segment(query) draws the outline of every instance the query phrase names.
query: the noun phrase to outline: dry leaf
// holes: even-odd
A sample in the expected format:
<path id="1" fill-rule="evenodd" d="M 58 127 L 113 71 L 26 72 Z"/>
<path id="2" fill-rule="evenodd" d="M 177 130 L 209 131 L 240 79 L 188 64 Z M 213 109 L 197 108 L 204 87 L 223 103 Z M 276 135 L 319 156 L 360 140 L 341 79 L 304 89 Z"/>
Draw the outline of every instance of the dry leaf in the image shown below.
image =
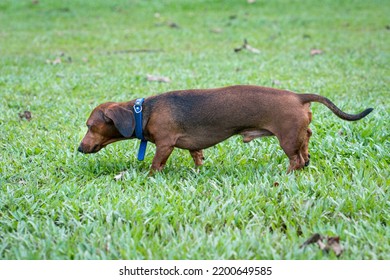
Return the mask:
<path id="1" fill-rule="evenodd" d="M 321 239 L 321 238 L 320 234 L 316 233 L 313 235 L 300 246 L 300 248 L 302 248 L 310 244 L 316 243 L 317 241 Z"/>
<path id="2" fill-rule="evenodd" d="M 59 58 L 57 58 L 51 62 L 53 63 L 51 64 L 56 65 L 57 64 L 61 64 L 61 59 Z"/>
<path id="3" fill-rule="evenodd" d="M 343 250 L 343 249 L 340 244 L 340 239 L 337 235 L 337 237 L 328 237 L 327 240 L 328 245 L 329 249 L 331 249 L 336 255 L 338 257 L 342 254 Z"/>
<path id="4" fill-rule="evenodd" d="M 313 49 L 310 51 L 310 55 L 313 56 L 323 54 L 323 51 L 319 49 Z"/>
<path id="5" fill-rule="evenodd" d="M 260 52 L 260 50 L 253 47 L 248 44 L 247 39 L 244 39 L 244 43 L 241 47 L 237 48 L 234 49 L 235 52 L 238 52 L 244 49 L 245 49 L 253 53 L 259 54 Z"/>
<path id="6" fill-rule="evenodd" d="M 327 253 L 332 250 L 338 258 L 342 253 L 343 251 L 342 245 L 341 247 L 340 243 L 340 239 L 337 235 L 337 237 L 326 237 L 326 243 L 322 242 L 325 238 L 316 232 L 314 235 L 313 235 L 300 246 L 300 248 L 303 248 L 311 244 L 312 244 L 316 243 L 319 247 L 319 248 Z"/>
<path id="7" fill-rule="evenodd" d="M 114 175 L 114 179 L 117 181 L 120 180 L 124 177 L 125 173 L 125 171 L 123 171 L 121 172 L 115 176 Z"/>
<path id="8" fill-rule="evenodd" d="M 19 113 L 19 117 L 22 119 L 27 119 L 25 120 L 30 121 L 32 117 L 32 115 L 30 111 L 24 111 L 23 113 Z"/>
<path id="9" fill-rule="evenodd" d="M 169 83 L 170 81 L 171 80 L 167 77 L 161 76 L 156 76 L 148 74 L 147 75 L 147 80 L 150 81 L 162 82 Z"/>
<path id="10" fill-rule="evenodd" d="M 53 64 L 51 65 L 61 64 L 62 62 L 60 57 L 55 58 L 53 61 L 52 61 L 48 59 L 46 61 L 47 64 Z"/>
<path id="11" fill-rule="evenodd" d="M 272 80 L 272 84 L 276 86 L 280 86 L 281 84 L 282 83 L 278 80 Z"/>
<path id="12" fill-rule="evenodd" d="M 322 236 L 321 239 L 317 240 L 317 242 L 316 242 L 321 250 L 323 250 L 327 252 L 327 253 L 329 252 L 327 247 L 322 241 Z"/>
<path id="13" fill-rule="evenodd" d="M 221 33 L 222 31 L 222 29 L 220 28 L 212 28 L 210 31 L 214 33 Z"/>
<path id="14" fill-rule="evenodd" d="M 180 28 L 179 25 L 174 22 L 170 22 L 169 24 L 168 22 L 168 26 L 171 28 Z"/>

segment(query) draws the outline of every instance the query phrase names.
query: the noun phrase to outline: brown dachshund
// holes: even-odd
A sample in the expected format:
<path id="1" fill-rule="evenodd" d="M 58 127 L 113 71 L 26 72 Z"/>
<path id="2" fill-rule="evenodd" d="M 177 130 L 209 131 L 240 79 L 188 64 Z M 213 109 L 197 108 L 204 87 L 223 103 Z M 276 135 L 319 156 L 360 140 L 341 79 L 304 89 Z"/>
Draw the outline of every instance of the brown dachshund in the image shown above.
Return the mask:
<path id="1" fill-rule="evenodd" d="M 335 114 L 342 119 L 350 121 L 358 120 L 369 114 L 373 109 L 369 108 L 356 115 L 347 114 L 342 111 L 326 98 L 315 94 L 297 94 L 289 91 L 256 86 L 240 85 L 221 88 L 174 91 L 146 98 L 142 106 L 143 119 L 142 126 L 144 140 L 155 143 L 156 151 L 151 168 L 151 172 L 163 169 L 174 147 L 189 150 L 196 166 L 202 165 L 204 159 L 202 149 L 210 147 L 236 134 L 242 135 L 245 143 L 259 137 L 268 136 L 276 136 L 290 161 L 288 172 L 302 168 L 308 165 L 310 156 L 308 150 L 309 139 L 312 134 L 309 125 L 312 119 L 312 114 L 310 110 L 310 102 L 319 102 L 325 105 Z M 135 100 L 127 102 L 109 102 L 100 105 L 93 110 L 87 122 L 88 130 L 78 149 L 81 153 L 94 153 L 111 143 L 121 140 L 136 138 L 135 130 L 136 122 L 133 108 Z"/>

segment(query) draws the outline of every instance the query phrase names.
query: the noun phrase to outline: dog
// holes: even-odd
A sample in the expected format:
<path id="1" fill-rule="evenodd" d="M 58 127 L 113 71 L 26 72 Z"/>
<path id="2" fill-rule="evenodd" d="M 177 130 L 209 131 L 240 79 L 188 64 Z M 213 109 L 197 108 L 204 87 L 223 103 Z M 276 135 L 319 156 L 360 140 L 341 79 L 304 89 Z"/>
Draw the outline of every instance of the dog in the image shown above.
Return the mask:
<path id="1" fill-rule="evenodd" d="M 141 108 L 136 109 L 136 99 L 128 102 L 110 102 L 99 105 L 92 112 L 86 123 L 88 130 L 81 142 L 78 151 L 85 154 L 97 152 L 109 144 L 117 141 L 136 138 L 136 130 L 141 129 L 142 135 L 137 137 L 145 141 L 150 141 L 156 145 L 156 150 L 151 167 L 151 173 L 162 170 L 175 147 L 188 150 L 197 166 L 202 165 L 204 159 L 202 150 L 215 145 L 234 135 L 242 135 L 244 144 L 256 138 L 267 136 L 276 136 L 279 141 L 281 147 L 289 159 L 289 166 L 287 172 L 300 169 L 308 165 L 310 161 L 308 145 L 312 132 L 309 125 L 312 120 L 312 113 L 310 109 L 310 102 L 318 102 L 324 104 L 339 118 L 349 121 L 360 120 L 371 112 L 374 108 L 369 108 L 358 114 L 348 114 L 342 111 L 327 98 L 316 94 L 297 94 L 290 91 L 250 85 L 237 85 L 228 87 L 209 89 L 193 89 L 168 92 L 146 98 L 143 103 Z M 138 128 L 136 129 L 136 113 L 141 109 L 143 119 L 138 121 Z"/>

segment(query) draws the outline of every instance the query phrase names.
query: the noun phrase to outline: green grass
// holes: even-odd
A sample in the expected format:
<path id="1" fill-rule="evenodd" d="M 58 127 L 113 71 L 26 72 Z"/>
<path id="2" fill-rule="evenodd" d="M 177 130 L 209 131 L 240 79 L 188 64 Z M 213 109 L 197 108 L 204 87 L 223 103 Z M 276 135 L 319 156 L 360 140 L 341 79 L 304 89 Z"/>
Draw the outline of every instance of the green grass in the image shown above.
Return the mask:
<path id="1" fill-rule="evenodd" d="M 333 253 L 322 253 L 314 244 L 304 250 L 298 247 L 314 233 L 340 237 L 345 250 L 340 259 L 390 259 L 389 194 L 390 179 L 389 86 L 390 6 L 388 1 L 271 1 L 259 0 L 252 4 L 243 1 L 102 1 L 58 1 L 2 0 L 0 4 L 0 191 L 0 259 L 338 259 Z M 233 84 L 255 84 L 289 89 L 298 92 L 315 92 L 330 98 L 345 111 L 355 114 L 368 107 L 375 107 L 374 112 L 359 122 L 350 123 L 339 119 L 324 106 L 313 103 L 312 139 L 310 144 L 311 165 L 304 170 L 286 175 L 288 161 L 275 138 L 263 138 L 244 145 L 238 136 L 205 151 L 205 165 L 196 171 L 188 151 L 174 150 L 164 171 L 152 177 L 147 176 L 155 148 L 150 144 L 145 161 L 136 161 L 137 141 L 126 141 L 113 144 L 97 154 L 86 156 L 77 152 L 78 145 L 86 131 L 85 122 L 91 110 L 104 101 L 124 101 L 177 89 L 218 87 Z M 233 49 L 240 46 L 245 38 L 252 46 L 261 50 L 260 55 L 244 51 L 235 54 Z M 153 83 L 146 80 L 146 74 L 168 76 L 172 83 Z M 24 110 L 32 111 L 32 121 L 18 118 Z M 135 53 L 123 50 L 150 49 L 158 52 Z M 310 56 L 310 49 L 322 49 L 323 55 Z M 123 180 L 116 181 L 113 177 L 123 171 Z M 57 58 L 62 59 L 60 64 L 47 63 Z M 179 28 L 169 27 L 173 21 Z M 218 27 L 221 33 L 211 32 Z"/>

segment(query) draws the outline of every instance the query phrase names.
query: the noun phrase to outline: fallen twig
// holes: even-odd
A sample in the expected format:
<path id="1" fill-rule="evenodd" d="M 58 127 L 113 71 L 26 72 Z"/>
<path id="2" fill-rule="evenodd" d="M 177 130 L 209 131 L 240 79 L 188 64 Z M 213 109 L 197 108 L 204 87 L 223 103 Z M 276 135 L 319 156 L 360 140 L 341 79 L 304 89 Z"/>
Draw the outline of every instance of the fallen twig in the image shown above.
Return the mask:
<path id="1" fill-rule="evenodd" d="M 253 47 L 248 44 L 247 39 L 244 39 L 244 42 L 242 46 L 238 48 L 235 48 L 234 51 L 237 52 L 241 51 L 241 50 L 245 49 L 253 53 L 259 54 L 260 52 L 260 50 Z"/>

